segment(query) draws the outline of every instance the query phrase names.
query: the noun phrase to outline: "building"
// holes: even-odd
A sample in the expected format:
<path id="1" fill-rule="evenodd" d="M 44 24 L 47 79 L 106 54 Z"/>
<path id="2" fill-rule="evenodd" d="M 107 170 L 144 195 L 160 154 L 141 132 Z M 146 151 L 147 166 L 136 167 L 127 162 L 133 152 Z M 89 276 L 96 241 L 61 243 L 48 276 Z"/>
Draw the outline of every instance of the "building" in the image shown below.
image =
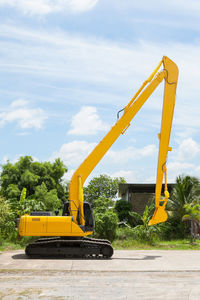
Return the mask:
<path id="1" fill-rule="evenodd" d="M 132 184 L 127 183 L 123 184 L 119 184 L 119 197 L 126 200 L 130 202 L 131 204 L 132 211 L 134 211 L 142 215 L 146 206 L 146 205 L 150 205 L 155 196 L 155 184 Z M 175 184 L 168 184 L 168 190 L 170 194 Z M 164 192 L 164 185 L 163 183 L 162 190 L 162 195 Z"/>

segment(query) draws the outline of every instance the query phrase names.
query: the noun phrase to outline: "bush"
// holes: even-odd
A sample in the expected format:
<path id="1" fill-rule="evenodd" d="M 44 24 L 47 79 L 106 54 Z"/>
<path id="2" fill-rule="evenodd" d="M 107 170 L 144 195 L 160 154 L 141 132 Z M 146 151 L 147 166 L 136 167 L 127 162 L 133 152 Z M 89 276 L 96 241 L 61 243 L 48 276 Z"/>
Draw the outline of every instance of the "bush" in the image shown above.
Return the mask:
<path id="1" fill-rule="evenodd" d="M 35 195 L 34 195 L 36 203 L 37 202 L 42 202 L 44 205 L 45 210 L 49 211 L 53 211 L 59 209 L 61 206 L 61 202 L 59 198 L 58 200 L 57 194 L 57 190 L 55 189 L 53 189 L 49 191 L 48 190 L 44 182 L 42 184 L 36 187 L 35 191 Z"/>
<path id="2" fill-rule="evenodd" d="M 108 198 L 104 195 L 101 196 L 96 200 L 95 204 L 95 208 L 93 210 L 95 215 L 96 214 L 101 213 L 105 213 L 109 208 L 113 206 L 113 200 L 110 198 Z"/>
<path id="3" fill-rule="evenodd" d="M 189 232 L 187 224 L 182 222 L 182 223 L 176 218 L 169 218 L 167 222 L 159 224 L 158 226 L 160 230 L 160 234 L 159 235 L 162 240 L 163 240 L 182 239 L 186 237 Z"/>
<path id="4" fill-rule="evenodd" d="M 19 238 L 18 231 L 16 230 L 13 232 L 5 239 L 4 240 L 2 244 L 7 243 L 8 245 L 13 243 L 19 247 L 19 248 L 24 247 L 28 244 L 35 241 L 36 240 L 40 238 L 41 237 L 35 236 L 37 237 L 33 236 L 35 237 L 28 236 L 20 237 Z"/>
<path id="5" fill-rule="evenodd" d="M 13 213 L 12 212 L 9 204 L 8 201 L 4 200 L 6 199 L 2 197 L 0 197 L 0 236 L 4 238 L 6 238 L 12 233 L 15 231 L 15 218 Z"/>
<path id="6" fill-rule="evenodd" d="M 111 210 L 107 210 L 106 212 L 102 213 L 96 213 L 95 216 L 95 224 L 96 222 L 95 229 L 95 235 L 99 238 L 107 239 L 111 241 L 113 241 L 114 240 L 116 236 L 116 232 L 118 221 L 117 215 Z"/>
<path id="7" fill-rule="evenodd" d="M 154 245 L 159 239 L 159 231 L 160 233 L 159 227 L 154 225 L 155 226 L 150 226 L 146 227 L 145 225 L 139 225 L 134 228 L 133 227 L 134 232 L 137 237 L 137 241 L 138 240 L 142 242 L 146 242 L 150 244 L 150 245 Z"/>
<path id="8" fill-rule="evenodd" d="M 131 218 L 129 213 L 131 210 L 131 206 L 130 202 L 129 202 L 125 200 L 121 199 L 121 200 L 116 201 L 115 206 L 115 210 L 117 213 L 119 220 L 120 221 L 124 221 L 130 223 L 131 223 Z"/>
<path id="9" fill-rule="evenodd" d="M 122 241 L 132 241 L 130 242 L 136 241 L 141 243 L 142 244 L 147 244 L 154 245 L 159 239 L 159 229 L 156 227 L 151 227 L 147 228 L 143 226 L 145 225 L 140 225 L 133 228 L 127 228 L 129 227 L 123 228 L 118 228 L 117 230 L 116 239 Z"/>
<path id="10" fill-rule="evenodd" d="M 120 227 L 122 228 L 118 228 L 116 234 L 116 239 L 121 240 L 127 240 L 131 239 L 133 240 L 137 240 L 137 236 L 134 230 L 134 228 L 124 227 Z"/>
<path id="11" fill-rule="evenodd" d="M 148 225 L 152 215 L 152 212 L 154 208 L 154 203 L 153 203 L 149 206 L 146 205 L 144 212 L 142 216 L 135 212 L 130 212 L 129 214 L 138 222 L 142 222 L 142 224 L 135 227 L 134 226 L 134 231 L 137 237 L 137 240 L 144 242 L 146 242 L 152 245 L 153 244 L 159 239 L 158 235 L 160 231 L 160 229 L 158 225 L 150 226 Z"/>
<path id="12" fill-rule="evenodd" d="M 25 201 L 20 205 L 18 213 L 20 217 L 21 216 L 25 214 L 30 214 L 30 212 L 35 211 L 42 211 L 46 210 L 46 208 L 43 202 L 39 201 L 34 200 L 36 199 L 31 199 L 30 196 L 27 200 L 26 198 Z"/>

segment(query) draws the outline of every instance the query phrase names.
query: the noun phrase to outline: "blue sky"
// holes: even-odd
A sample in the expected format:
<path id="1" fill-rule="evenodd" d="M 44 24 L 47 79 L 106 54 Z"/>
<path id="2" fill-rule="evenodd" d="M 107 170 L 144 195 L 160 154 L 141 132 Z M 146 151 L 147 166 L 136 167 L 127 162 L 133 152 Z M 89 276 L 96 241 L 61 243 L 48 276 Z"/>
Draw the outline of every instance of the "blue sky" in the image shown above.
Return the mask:
<path id="1" fill-rule="evenodd" d="M 165 54 L 176 62 L 180 71 L 173 127 L 170 145 L 173 149 L 168 158 L 168 181 L 173 182 L 178 174 L 187 174 L 199 176 L 200 168 L 200 139 L 199 135 L 200 121 L 200 103 L 199 99 L 200 89 L 200 2 L 195 0 L 187 1 L 180 0 L 163 2 L 156 0 L 152 1 L 84 0 L 0 0 L 0 123 L 1 145 L 0 149 L 1 163 L 5 163 L 8 159 L 13 162 L 23 155 L 30 155 L 39 161 L 53 160 L 60 156 L 70 171 L 64 176 L 68 179 L 86 156 L 103 137 L 116 120 L 117 111 L 124 107 Z M 114 177 L 123 176 L 129 182 L 155 182 L 157 165 L 158 143 L 157 134 L 160 130 L 162 105 L 163 85 L 161 85 L 137 115 L 124 135 L 120 137 L 88 178 L 104 173 Z"/>

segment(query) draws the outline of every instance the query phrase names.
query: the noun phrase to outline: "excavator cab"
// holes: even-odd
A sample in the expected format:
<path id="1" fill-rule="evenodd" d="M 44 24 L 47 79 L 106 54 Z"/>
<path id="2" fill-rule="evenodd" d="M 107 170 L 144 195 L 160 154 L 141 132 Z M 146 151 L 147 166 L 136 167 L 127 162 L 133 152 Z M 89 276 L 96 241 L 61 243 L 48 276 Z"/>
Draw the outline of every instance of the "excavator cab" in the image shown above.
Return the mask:
<path id="1" fill-rule="evenodd" d="M 85 225 L 81 227 L 83 227 L 84 231 L 93 231 L 94 229 L 95 224 L 94 221 L 92 210 L 90 203 L 84 201 L 83 206 L 84 213 Z M 65 202 L 63 207 L 63 211 L 62 216 L 70 216 L 70 212 L 69 210 L 70 204 L 69 202 Z M 79 221 L 79 213 L 78 211 L 77 217 L 77 221 Z M 80 224 L 79 226 L 81 226 Z"/>

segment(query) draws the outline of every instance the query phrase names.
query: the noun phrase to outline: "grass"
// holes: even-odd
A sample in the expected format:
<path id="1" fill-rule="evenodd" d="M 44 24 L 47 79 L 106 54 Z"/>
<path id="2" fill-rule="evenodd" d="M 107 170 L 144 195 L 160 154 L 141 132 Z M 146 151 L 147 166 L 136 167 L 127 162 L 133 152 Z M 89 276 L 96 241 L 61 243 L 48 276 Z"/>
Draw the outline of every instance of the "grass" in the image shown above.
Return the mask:
<path id="1" fill-rule="evenodd" d="M 200 242 L 198 239 L 195 243 L 191 244 L 189 240 L 190 239 L 183 239 L 167 241 L 157 241 L 155 245 L 151 245 L 147 243 L 135 240 L 128 238 L 130 239 L 124 240 L 115 240 L 112 244 L 115 250 L 200 250 Z M 14 250 L 24 249 L 25 247 L 24 245 L 20 245 L 19 243 L 4 241 L 0 246 L 0 252 Z"/>
<path id="2" fill-rule="evenodd" d="M 17 243 L 12 242 L 8 241 L 5 241 L 1 243 L 0 248 L 0 252 L 5 251 L 14 250 L 23 249 L 24 247 Z"/>
<path id="3" fill-rule="evenodd" d="M 166 241 L 158 241 L 153 245 L 147 244 L 149 243 L 142 242 L 135 240 L 128 239 L 126 240 L 116 240 L 113 242 L 113 246 L 115 250 L 200 250 L 200 242 L 198 239 L 195 243 L 191 244 L 189 240 L 190 239 L 185 239 Z"/>
<path id="4" fill-rule="evenodd" d="M 190 244 L 190 237 L 183 239 L 164 240 L 156 234 L 152 240 L 152 243 L 138 239 L 138 236 L 133 228 L 118 228 L 117 231 L 116 239 L 113 243 L 113 246 L 115 250 L 200 250 L 200 240 L 196 240 L 195 243 Z"/>
<path id="5" fill-rule="evenodd" d="M 38 238 L 29 237 L 25 237 L 19 240 L 15 238 L 14 237 L 13 241 L 0 239 L 0 252 L 14 250 L 24 249 L 26 245 L 27 244 L 33 241 Z"/>
<path id="6" fill-rule="evenodd" d="M 156 237 L 153 241 L 153 244 L 144 241 L 138 240 L 138 237 L 133 229 L 134 228 L 118 228 L 116 238 L 112 244 L 115 250 L 200 250 L 200 240 L 196 240 L 196 242 L 191 244 L 190 241 L 190 236 L 186 239 L 162 240 Z M 0 251 L 8 251 L 13 250 L 24 249 L 27 244 L 34 241 L 40 237 L 24 237 L 20 239 L 17 238 L 17 234 L 12 237 L 8 240 L 0 239 Z"/>

